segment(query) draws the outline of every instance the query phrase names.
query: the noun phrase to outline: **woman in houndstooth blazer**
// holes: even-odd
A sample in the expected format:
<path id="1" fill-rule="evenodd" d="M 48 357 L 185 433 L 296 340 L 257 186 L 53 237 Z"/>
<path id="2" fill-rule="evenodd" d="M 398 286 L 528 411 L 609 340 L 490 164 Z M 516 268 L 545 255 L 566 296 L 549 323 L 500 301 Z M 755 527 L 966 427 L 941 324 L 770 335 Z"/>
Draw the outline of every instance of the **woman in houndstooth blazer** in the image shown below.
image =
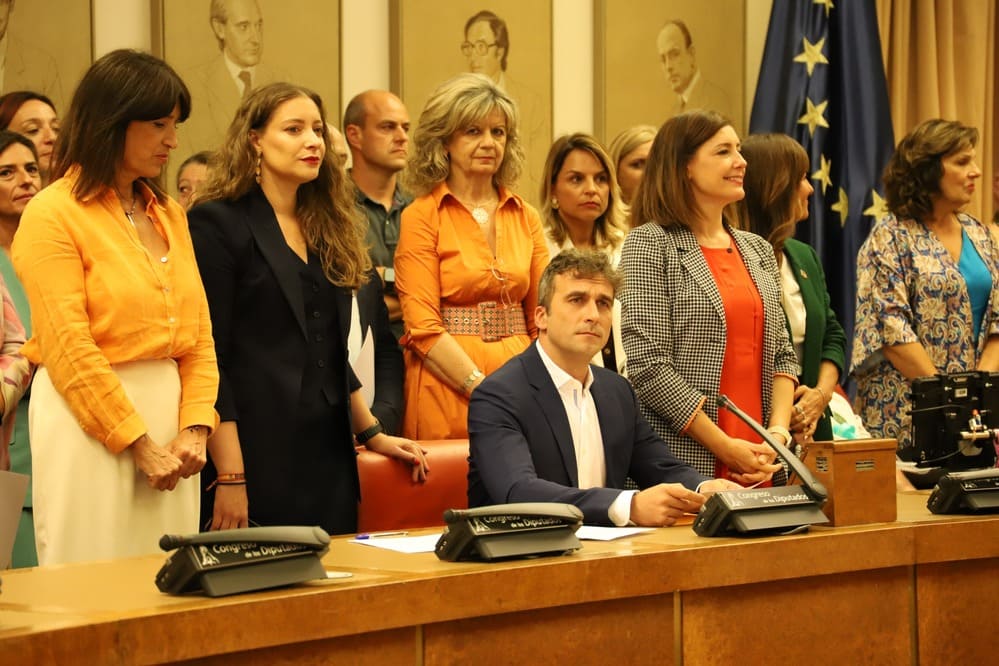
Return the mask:
<path id="1" fill-rule="evenodd" d="M 714 111 L 695 111 L 670 118 L 657 133 L 632 209 L 634 229 L 625 240 L 620 266 L 627 280 L 622 295 L 622 334 L 628 369 L 647 420 L 678 456 L 705 475 L 726 477 L 747 485 L 767 481 L 779 470 L 773 450 L 731 413 L 717 410 L 716 398 L 724 392 L 786 443 L 791 440 L 787 428 L 799 369 L 781 310 L 779 274 L 771 245 L 757 235 L 733 229 L 723 218 L 726 206 L 742 198 L 746 163 L 739 151 L 739 138 L 730 123 Z"/>

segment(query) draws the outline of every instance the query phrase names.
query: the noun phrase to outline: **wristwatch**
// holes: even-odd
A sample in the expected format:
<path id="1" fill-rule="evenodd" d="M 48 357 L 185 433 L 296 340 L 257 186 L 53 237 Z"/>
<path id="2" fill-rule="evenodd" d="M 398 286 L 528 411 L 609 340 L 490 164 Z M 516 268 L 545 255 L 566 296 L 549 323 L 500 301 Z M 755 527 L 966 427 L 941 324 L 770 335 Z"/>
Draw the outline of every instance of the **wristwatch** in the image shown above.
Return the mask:
<path id="1" fill-rule="evenodd" d="M 463 389 L 467 395 L 471 390 L 476 381 L 483 377 L 484 373 L 480 370 L 476 368 L 468 377 L 466 377 L 463 383 Z"/>
<path id="2" fill-rule="evenodd" d="M 382 424 L 376 419 L 372 425 L 355 435 L 356 441 L 360 444 L 364 444 L 378 434 L 384 432 Z"/>

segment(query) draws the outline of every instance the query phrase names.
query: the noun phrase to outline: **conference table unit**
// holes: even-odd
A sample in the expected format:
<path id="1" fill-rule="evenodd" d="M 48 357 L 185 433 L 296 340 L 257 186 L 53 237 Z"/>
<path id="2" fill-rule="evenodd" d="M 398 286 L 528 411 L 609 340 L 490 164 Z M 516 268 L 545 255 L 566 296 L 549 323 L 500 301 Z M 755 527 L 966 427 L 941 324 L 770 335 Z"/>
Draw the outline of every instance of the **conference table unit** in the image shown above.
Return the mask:
<path id="1" fill-rule="evenodd" d="M 999 594 L 999 516 L 934 516 L 925 509 L 926 493 L 898 494 L 898 521 L 857 527 L 815 528 L 805 535 L 756 538 L 700 538 L 687 526 L 667 528 L 609 542 L 588 541 L 573 555 L 492 563 L 442 563 L 432 554 L 400 554 L 335 538 L 323 561 L 328 570 L 352 573 L 350 577 L 215 599 L 161 594 L 153 582 L 165 555 L 3 572 L 0 599 L 0 664 L 150 664 L 155 663 L 246 664 L 719 664 L 723 663 L 904 664 L 995 663 L 999 642 L 991 609 Z"/>

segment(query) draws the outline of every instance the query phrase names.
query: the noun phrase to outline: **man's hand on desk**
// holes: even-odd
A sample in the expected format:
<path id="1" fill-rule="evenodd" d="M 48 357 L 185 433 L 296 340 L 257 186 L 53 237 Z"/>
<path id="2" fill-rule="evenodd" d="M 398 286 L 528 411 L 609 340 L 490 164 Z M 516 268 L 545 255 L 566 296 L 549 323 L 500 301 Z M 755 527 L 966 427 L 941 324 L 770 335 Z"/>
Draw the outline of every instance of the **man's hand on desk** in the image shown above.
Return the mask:
<path id="1" fill-rule="evenodd" d="M 648 527 L 669 526 L 686 513 L 696 513 L 706 500 L 705 496 L 690 490 L 679 484 L 659 484 L 636 493 L 632 498 L 630 519 L 635 525 Z"/>

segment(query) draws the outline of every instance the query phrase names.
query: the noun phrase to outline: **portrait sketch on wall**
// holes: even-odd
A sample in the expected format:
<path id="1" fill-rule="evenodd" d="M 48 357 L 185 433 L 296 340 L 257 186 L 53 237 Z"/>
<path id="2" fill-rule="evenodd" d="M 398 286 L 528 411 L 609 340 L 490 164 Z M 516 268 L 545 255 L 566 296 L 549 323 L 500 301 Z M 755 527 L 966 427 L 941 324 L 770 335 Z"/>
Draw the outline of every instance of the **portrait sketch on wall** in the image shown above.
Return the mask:
<path id="1" fill-rule="evenodd" d="M 743 0 L 701 0 L 695 3 L 679 0 L 631 0 L 625 3 L 601 0 L 596 5 L 597 54 L 595 94 L 597 129 L 608 142 L 622 130 L 641 123 L 658 127 L 668 118 L 682 111 L 697 108 L 711 108 L 730 118 L 741 136 L 745 128 L 746 104 L 744 60 L 745 48 L 745 11 Z"/>
<path id="2" fill-rule="evenodd" d="M 160 5 L 162 32 L 162 55 L 185 81 L 192 95 L 192 112 L 178 134 L 179 146 L 172 156 L 167 172 L 171 189 L 177 167 L 186 157 L 198 151 L 217 149 L 244 95 L 254 88 L 277 81 L 286 81 L 312 88 L 322 97 L 329 122 L 336 124 L 339 113 L 339 2 L 335 0 L 163 0 Z"/>
<path id="3" fill-rule="evenodd" d="M 77 83 L 92 62 L 91 3 L 78 0 L 0 0 L 0 90 L 4 93 L 19 90 L 29 90 L 44 94 L 52 100 L 60 117 L 65 114 Z"/>
<path id="4" fill-rule="evenodd" d="M 552 140 L 551 3 L 528 0 L 394 0 L 392 4 L 393 40 L 393 87 L 405 103 L 415 127 L 426 100 L 440 83 L 459 73 L 474 71 L 491 77 L 516 101 L 520 114 L 520 134 L 527 157 L 526 169 L 516 188 L 517 193 L 532 204 L 536 203 L 539 182 L 548 148 Z"/>

